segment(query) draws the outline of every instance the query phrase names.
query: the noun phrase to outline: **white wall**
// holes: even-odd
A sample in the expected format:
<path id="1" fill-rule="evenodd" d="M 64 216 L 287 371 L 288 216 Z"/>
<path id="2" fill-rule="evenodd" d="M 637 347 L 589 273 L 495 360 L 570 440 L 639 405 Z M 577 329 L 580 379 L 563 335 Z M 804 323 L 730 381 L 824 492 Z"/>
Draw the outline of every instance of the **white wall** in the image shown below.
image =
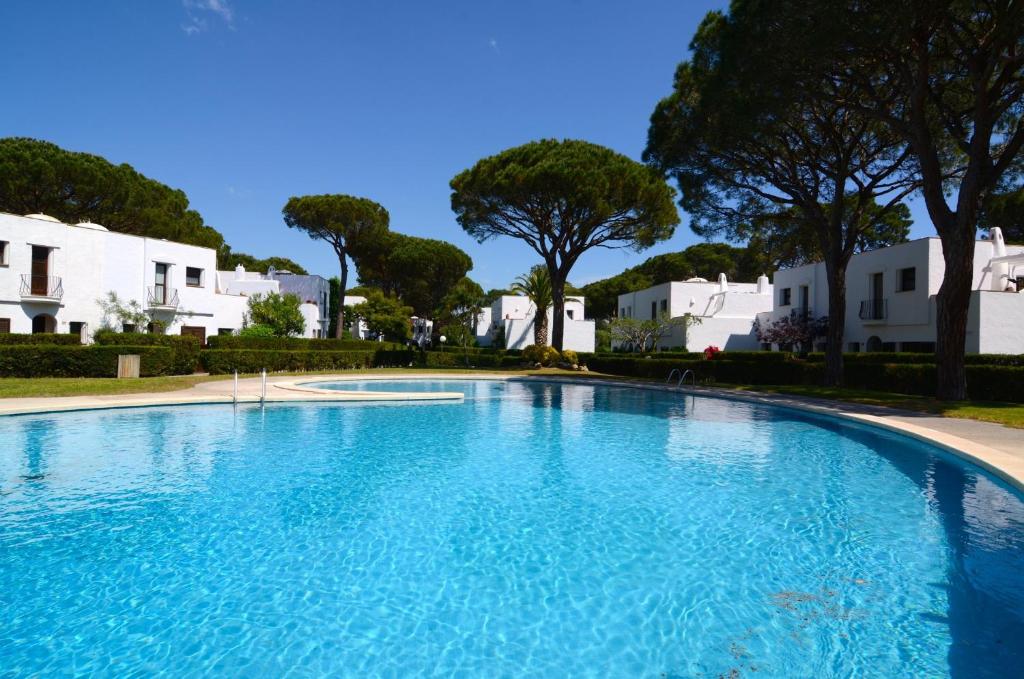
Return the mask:
<path id="1" fill-rule="evenodd" d="M 869 340 L 874 338 L 899 350 L 904 343 L 935 343 L 936 298 L 944 275 L 941 241 L 935 236 L 855 255 L 849 263 L 846 276 L 847 298 L 844 329 L 844 343 L 847 350 L 866 351 Z M 975 291 L 985 291 L 980 297 L 978 292 L 972 295 L 966 352 L 1024 353 L 1024 335 L 1007 329 L 1024 327 L 1024 295 L 1003 292 L 988 294 L 992 279 L 987 265 L 995 253 L 992 241 L 980 240 L 976 242 L 972 286 Z M 828 314 L 828 284 L 824 263 L 818 263 L 781 271 L 774 273 L 775 303 L 770 317 L 773 322 L 791 313 L 798 304 L 799 286 L 808 285 L 811 301 L 811 313 L 815 318 Z M 861 318 L 861 303 L 872 298 L 871 275 L 882 273 L 882 297 L 885 301 L 885 319 Z M 899 291 L 900 269 L 915 268 L 915 290 Z M 782 290 L 791 288 L 792 305 L 781 306 Z M 1007 246 L 1009 255 L 1024 251 L 1024 246 Z"/>
<path id="2" fill-rule="evenodd" d="M 526 296 L 502 296 L 496 300 L 489 309 L 485 309 L 478 315 L 475 332 L 477 341 L 482 346 L 491 346 L 496 335 L 503 326 L 505 334 L 505 347 L 509 349 L 520 350 L 534 343 L 534 329 L 535 307 Z M 596 322 L 584 319 L 584 297 L 566 296 L 564 305 L 565 315 L 563 334 L 563 348 L 581 352 L 594 352 Z M 549 336 L 547 341 L 551 344 L 553 329 L 553 306 L 547 310 Z"/>
<path id="3" fill-rule="evenodd" d="M 761 287 L 756 283 L 727 283 L 724 293 L 719 282 L 701 281 L 680 281 L 664 283 L 641 290 L 620 295 L 618 299 L 618 316 L 650 321 L 665 312 L 672 318 L 680 318 L 688 314 L 700 320 L 687 329 L 681 326 L 674 328 L 669 335 L 658 342 L 661 349 L 683 348 L 692 351 L 700 351 L 711 345 L 727 350 L 756 350 L 759 346 L 755 335 L 754 322 L 757 314 L 770 311 L 772 307 L 772 288 L 764 278 Z"/>

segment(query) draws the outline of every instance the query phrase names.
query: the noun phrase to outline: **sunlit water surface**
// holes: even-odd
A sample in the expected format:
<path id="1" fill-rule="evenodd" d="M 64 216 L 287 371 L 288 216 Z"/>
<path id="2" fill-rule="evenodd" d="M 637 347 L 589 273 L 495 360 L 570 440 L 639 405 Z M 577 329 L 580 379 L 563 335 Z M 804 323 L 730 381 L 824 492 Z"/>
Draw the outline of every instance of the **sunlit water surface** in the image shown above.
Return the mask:
<path id="1" fill-rule="evenodd" d="M 191 406 L 0 418 L 0 676 L 321 676 L 848 677 L 1007 677 L 1024 672 L 1024 501 L 1004 484 L 935 449 L 900 437 L 792 412 L 734 402 L 630 389 L 549 383 L 451 382 L 364 382 L 359 389 L 465 390 L 465 402 L 427 405 Z"/>

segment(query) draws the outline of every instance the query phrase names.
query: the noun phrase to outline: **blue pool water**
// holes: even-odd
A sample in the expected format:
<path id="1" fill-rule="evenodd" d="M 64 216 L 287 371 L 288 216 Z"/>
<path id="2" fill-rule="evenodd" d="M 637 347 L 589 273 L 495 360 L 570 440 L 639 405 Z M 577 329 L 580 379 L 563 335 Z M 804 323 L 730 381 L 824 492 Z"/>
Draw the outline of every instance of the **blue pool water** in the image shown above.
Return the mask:
<path id="1" fill-rule="evenodd" d="M 413 389 L 464 390 L 466 401 L 431 405 L 306 404 L 259 407 L 195 406 L 0 417 L 0 676 L 227 676 L 830 677 L 1019 677 L 1024 666 L 1024 500 L 1000 482 L 923 444 L 826 419 L 735 402 L 631 389 L 534 383 L 420 382 Z"/>

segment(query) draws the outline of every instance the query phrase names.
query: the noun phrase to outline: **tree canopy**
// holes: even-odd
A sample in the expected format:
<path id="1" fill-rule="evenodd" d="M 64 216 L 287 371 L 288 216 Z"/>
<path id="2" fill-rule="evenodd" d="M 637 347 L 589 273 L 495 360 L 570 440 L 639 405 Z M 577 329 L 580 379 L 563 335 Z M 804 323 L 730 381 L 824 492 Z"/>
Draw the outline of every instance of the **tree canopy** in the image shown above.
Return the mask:
<path id="1" fill-rule="evenodd" d="M 388 232 L 381 237 L 365 242 L 351 254 L 356 265 L 360 284 L 378 288 L 387 293 L 394 293 L 413 308 L 413 313 L 422 317 L 433 317 L 438 310 L 444 297 L 472 268 L 472 259 L 459 248 L 445 241 L 415 237 L 393 232 Z"/>
<path id="2" fill-rule="evenodd" d="M 296 274 L 307 275 L 308 271 L 295 261 L 285 257 L 275 256 L 261 259 L 245 253 L 233 251 L 230 246 L 224 244 L 217 252 L 217 267 L 222 270 L 230 270 L 241 264 L 247 271 L 266 272 L 272 267 L 279 271 L 285 270 Z"/>
<path id="3" fill-rule="evenodd" d="M 404 305 L 401 300 L 392 295 L 388 295 L 378 290 L 374 289 L 367 291 L 366 301 L 352 307 L 352 312 L 366 324 L 369 331 L 376 336 L 380 336 L 393 341 L 404 341 L 408 339 L 411 333 L 410 317 L 412 313 L 412 308 Z"/>
<path id="4" fill-rule="evenodd" d="M 671 236 L 679 219 L 673 200 L 673 191 L 656 171 L 609 149 L 583 141 L 546 139 L 515 147 L 483 159 L 451 180 L 451 205 L 462 228 L 480 243 L 500 235 L 521 240 L 537 252 L 547 267 L 551 278 L 554 303 L 553 346 L 562 349 L 564 317 L 564 285 L 573 266 L 582 254 L 593 247 L 629 247 L 639 251 Z"/>
<path id="5" fill-rule="evenodd" d="M 217 249 L 225 242 L 222 235 L 204 222 L 199 213 L 191 208 L 185 193 L 143 176 L 127 164 L 114 165 L 102 157 L 86 153 L 69 151 L 49 142 L 26 138 L 2 138 L 0 142 L 0 211 L 16 214 L 45 213 L 68 223 L 92 221 L 117 232 L 168 240 Z"/>
<path id="6" fill-rule="evenodd" d="M 993 194 L 984 201 L 980 224 L 984 228 L 998 227 L 1002 229 L 1006 242 L 1014 244 L 1024 244 L 1024 188 Z"/>
<path id="7" fill-rule="evenodd" d="M 645 158 L 677 181 L 694 231 L 703 236 L 723 235 L 731 239 L 750 238 L 765 226 L 783 224 L 792 216 L 798 228 L 814 235 L 828 275 L 830 323 L 826 349 L 826 383 L 837 384 L 842 380 L 843 323 L 845 316 L 845 271 L 850 258 L 865 239 L 864 234 L 887 216 L 916 187 L 905 142 L 879 122 L 858 119 L 850 100 L 857 95 L 832 71 L 840 48 L 827 28 L 838 13 L 835 3 L 825 2 L 810 16 L 774 4 L 734 0 L 728 14 L 709 12 L 691 43 L 692 58 L 678 67 L 672 93 L 658 104 L 652 116 Z"/>
<path id="8" fill-rule="evenodd" d="M 275 336 L 285 337 L 301 335 L 305 329 L 305 320 L 300 311 L 301 299 L 294 294 L 265 293 L 252 295 L 248 301 L 247 326 L 262 326 L 270 329 Z"/>
<path id="9" fill-rule="evenodd" d="M 325 241 L 331 245 L 338 259 L 341 273 L 339 281 L 339 298 L 344 299 L 348 278 L 348 257 L 351 251 L 359 248 L 361 243 L 383 237 L 389 227 L 389 214 L 385 208 L 369 199 L 340 194 L 328 194 L 294 197 L 289 199 L 282 211 L 286 226 L 304 231 L 312 239 Z M 344 330 L 344 306 L 338 304 L 335 336 L 340 338 Z"/>

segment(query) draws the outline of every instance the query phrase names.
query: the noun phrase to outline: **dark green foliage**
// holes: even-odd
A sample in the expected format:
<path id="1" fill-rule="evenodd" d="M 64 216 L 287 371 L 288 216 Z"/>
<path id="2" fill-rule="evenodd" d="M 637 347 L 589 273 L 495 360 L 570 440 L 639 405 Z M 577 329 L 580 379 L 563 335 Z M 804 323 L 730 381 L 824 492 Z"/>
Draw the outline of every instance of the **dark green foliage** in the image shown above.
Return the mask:
<path id="1" fill-rule="evenodd" d="M 984 200 L 979 226 L 985 229 L 998 226 L 1002 229 L 1005 241 L 1011 244 L 1024 244 L 1024 187 L 1009 191 L 990 195 Z"/>
<path id="2" fill-rule="evenodd" d="M 305 275 L 309 273 L 306 269 L 293 260 L 284 257 L 276 256 L 260 259 L 246 253 L 234 252 L 231 247 L 226 244 L 217 249 L 217 265 L 220 270 L 232 270 L 240 264 L 248 271 L 266 273 L 271 266 L 279 271 L 285 270 L 296 274 Z"/>
<path id="3" fill-rule="evenodd" d="M 400 299 L 391 295 L 387 295 L 377 290 L 370 290 L 366 297 L 366 301 L 351 307 L 351 313 L 365 323 L 370 333 L 377 337 L 383 337 L 391 340 L 405 341 L 411 336 L 411 322 L 412 308 L 404 305 Z"/>
<path id="4" fill-rule="evenodd" d="M 300 310 L 301 302 L 300 298 L 292 293 L 267 293 L 252 295 L 248 301 L 248 308 L 247 321 L 256 326 L 264 326 L 271 329 L 274 335 L 284 337 L 301 335 L 305 329 L 305 320 Z"/>
<path id="5" fill-rule="evenodd" d="M 459 248 L 445 241 L 415 237 L 387 231 L 376 239 L 364 239 L 351 255 L 358 269 L 360 285 L 378 288 L 386 294 L 395 294 L 406 304 L 411 306 L 416 316 L 432 318 L 440 305 L 441 301 L 472 267 L 472 259 Z"/>
<path id="6" fill-rule="evenodd" d="M 730 360 L 640 358 L 611 355 L 591 356 L 585 361 L 590 369 L 609 374 L 665 380 L 673 369 L 693 370 L 699 383 L 770 385 L 819 385 L 825 370 L 820 354 L 816 360 L 800 360 L 781 352 L 722 352 L 721 357 L 733 354 Z M 924 396 L 936 396 L 937 376 L 935 363 L 918 363 L 923 354 L 853 354 L 846 357 L 863 356 L 878 357 L 878 360 L 850 360 L 844 364 L 846 386 L 850 388 Z M 1000 362 L 1003 357 L 991 355 L 974 359 L 993 363 L 969 362 L 967 366 L 968 394 L 971 399 L 1017 402 L 1024 402 L 1024 366 Z M 892 362 L 880 362 L 884 357 L 895 358 Z"/>
<path id="7" fill-rule="evenodd" d="M 312 239 L 325 241 L 331 245 L 339 261 L 340 274 L 338 290 L 339 300 L 344 298 L 348 284 L 348 256 L 365 245 L 384 237 L 389 227 L 389 214 L 385 208 L 369 199 L 340 194 L 291 197 L 281 212 L 288 227 L 303 231 Z M 339 339 L 345 328 L 344 315 L 344 306 L 338 304 L 334 336 Z"/>
<path id="8" fill-rule="evenodd" d="M 673 192 L 658 172 L 612 150 L 583 141 L 546 139 L 513 148 L 483 159 L 451 180 L 451 205 L 462 228 L 480 243 L 498 236 L 517 238 L 535 250 L 547 267 L 551 278 L 554 303 L 552 342 L 557 349 L 562 346 L 565 283 L 572 268 L 582 254 L 593 247 L 629 247 L 639 251 L 671 236 L 679 219 L 673 200 Z"/>
<path id="9" fill-rule="evenodd" d="M 81 345 L 81 340 L 78 334 L 54 334 L 48 333 L 26 334 L 10 333 L 8 334 L 0 334 L 0 346 L 5 345 L 34 345 L 38 344 L 61 345 Z"/>
<path id="10" fill-rule="evenodd" d="M 105 331 L 100 331 L 95 334 L 93 339 L 96 344 L 102 346 L 160 346 L 167 347 L 171 350 L 169 372 L 160 374 L 192 374 L 199 365 L 200 344 L 198 339 L 192 336 L 137 333 L 120 333 Z"/>
<path id="11" fill-rule="evenodd" d="M 215 349 L 202 352 L 202 362 L 210 374 L 229 374 L 236 370 L 241 373 L 256 373 L 265 369 L 270 372 L 294 372 L 361 369 L 379 367 L 403 367 L 415 362 L 417 353 L 409 349 L 394 350 L 358 351 L 272 349 Z"/>
<path id="12" fill-rule="evenodd" d="M 0 210 L 16 214 L 45 213 L 68 223 L 92 221 L 117 232 L 168 240 L 217 249 L 223 244 L 223 237 L 214 229 L 205 225 L 199 213 L 191 209 L 186 194 L 139 174 L 128 164 L 114 165 L 101 157 L 85 153 L 68 151 L 48 142 L 25 138 L 0 138 Z"/>
<path id="13" fill-rule="evenodd" d="M 424 367 L 433 368 L 518 368 L 523 364 L 523 360 L 518 356 L 505 355 L 501 353 L 463 352 L 461 351 L 441 352 L 431 351 L 423 353 L 421 363 Z"/>
<path id="14" fill-rule="evenodd" d="M 320 339 L 289 337 L 273 337 L 267 338 L 261 337 L 221 336 L 210 336 L 208 340 L 209 349 L 300 350 L 325 351 L 369 351 L 403 349 L 403 345 L 398 343 L 378 342 L 359 340 Z"/>
<path id="15" fill-rule="evenodd" d="M 935 354 L 929 353 L 885 352 L 862 352 L 844 354 L 844 361 L 852 365 L 861 364 L 936 364 Z M 965 358 L 966 365 L 1010 366 L 1024 367 L 1024 354 L 967 354 Z M 824 354 L 816 352 L 807 355 L 807 360 L 813 362 L 820 362 L 824 360 Z"/>
<path id="16" fill-rule="evenodd" d="M 169 346 L 99 346 L 23 345 L 0 347 L 0 377 L 117 377 L 117 357 L 121 354 L 140 354 L 140 375 L 144 377 L 177 374 L 174 353 Z"/>

